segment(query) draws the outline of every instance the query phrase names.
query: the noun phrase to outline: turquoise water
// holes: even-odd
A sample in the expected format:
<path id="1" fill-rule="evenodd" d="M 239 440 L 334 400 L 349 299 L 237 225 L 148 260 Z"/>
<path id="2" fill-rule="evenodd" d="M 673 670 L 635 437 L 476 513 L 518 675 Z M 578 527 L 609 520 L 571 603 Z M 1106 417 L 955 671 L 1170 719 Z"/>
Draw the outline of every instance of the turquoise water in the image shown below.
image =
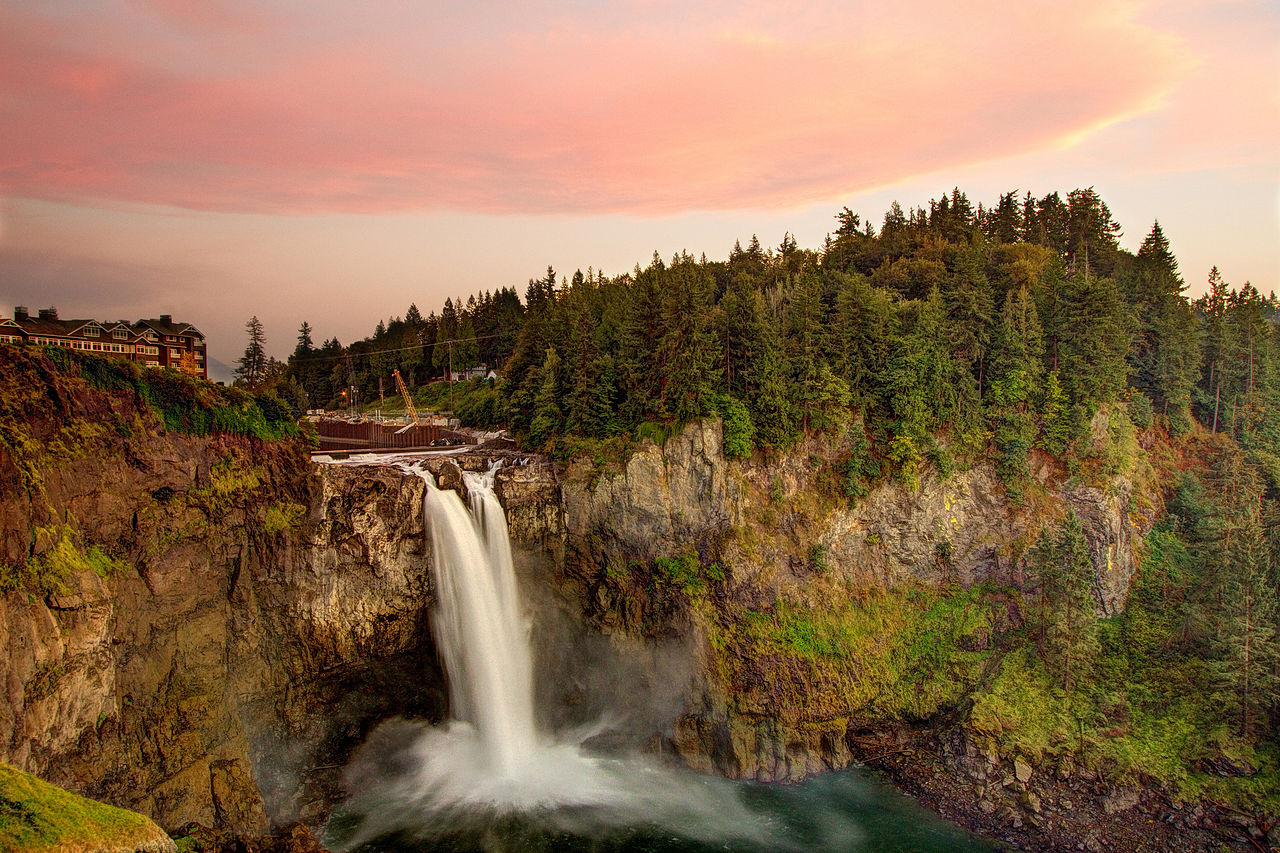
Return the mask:
<path id="1" fill-rule="evenodd" d="M 669 813 L 653 821 L 618 822 L 603 808 L 559 808 L 501 815 L 478 809 L 466 816 L 425 821 L 415 827 L 411 819 L 387 834 L 352 849 L 361 853 L 500 853 L 539 853 L 553 851 L 579 853 L 686 853 L 793 851 L 860 853 L 989 853 L 996 848 L 928 811 L 869 772 L 851 769 L 787 785 L 733 783 L 686 774 L 679 788 L 683 797 L 698 796 L 682 783 L 697 779 L 712 803 L 729 794 L 745 809 L 746 818 L 730 805 L 720 811 L 727 823 L 718 827 L 717 814 L 691 810 L 684 821 Z M 342 841 L 362 820 L 350 814 L 334 819 L 328 840 L 335 849 L 345 849 Z"/>

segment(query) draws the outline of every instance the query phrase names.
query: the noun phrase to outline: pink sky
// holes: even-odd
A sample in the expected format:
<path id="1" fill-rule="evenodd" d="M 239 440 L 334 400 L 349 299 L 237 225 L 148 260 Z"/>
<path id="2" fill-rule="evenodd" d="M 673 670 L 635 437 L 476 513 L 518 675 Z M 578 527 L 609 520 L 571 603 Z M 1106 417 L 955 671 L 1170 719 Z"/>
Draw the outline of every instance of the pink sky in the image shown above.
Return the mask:
<path id="1" fill-rule="evenodd" d="M 415 301 L 425 313 L 452 296 L 523 283 L 552 264 L 563 273 L 593 265 L 611 273 L 683 249 L 722 259 L 737 237 L 777 245 L 784 230 L 817 247 L 845 204 L 878 223 L 890 200 L 919 205 L 958 184 L 977 203 L 1014 188 L 1038 193 L 1094 185 L 1112 207 L 1133 249 L 1158 216 L 1194 291 L 1215 263 L 1233 283 L 1280 287 L 1280 197 L 1280 13 L 1272 2 L 1099 2 L 697 3 L 656 0 L 456 4 L 409 2 L 354 4 L 320 0 L 43 0 L 40 4 L 0 0 L 0 306 L 56 304 L 65 316 L 130 317 L 168 312 L 204 328 L 215 356 L 230 361 L 243 346 L 242 323 L 252 313 L 264 319 L 273 352 L 286 354 L 300 320 L 347 343 Z"/>

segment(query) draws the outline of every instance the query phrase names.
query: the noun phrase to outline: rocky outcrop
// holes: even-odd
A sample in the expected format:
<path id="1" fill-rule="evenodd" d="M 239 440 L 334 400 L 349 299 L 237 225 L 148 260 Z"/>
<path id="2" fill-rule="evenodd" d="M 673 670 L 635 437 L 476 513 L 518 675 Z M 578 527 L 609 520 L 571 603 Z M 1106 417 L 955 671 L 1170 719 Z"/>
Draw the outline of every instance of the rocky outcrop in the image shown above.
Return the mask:
<path id="1" fill-rule="evenodd" d="M 621 474 L 593 478 L 591 460 L 579 459 L 567 468 L 563 490 L 564 512 L 569 540 L 579 556 L 600 566 L 613 562 L 648 561 L 706 541 L 745 520 L 746 496 L 722 456 L 720 422 L 706 421 L 692 425 L 670 439 L 663 449 L 647 443 L 629 457 Z"/>
<path id="2" fill-rule="evenodd" d="M 660 448 L 648 443 L 632 455 L 620 473 L 595 475 L 588 460 L 579 460 L 567 469 L 563 490 L 570 556 L 585 576 L 606 566 L 649 561 L 692 549 L 729 558 L 739 581 L 804 586 L 811 580 L 807 567 L 819 553 L 824 567 L 860 584 L 891 587 L 910 581 L 958 583 L 967 586 L 984 580 L 1017 585 L 1024 579 L 1025 554 L 1041 528 L 1072 508 L 1081 518 L 1096 568 L 1095 591 L 1100 611 L 1111 614 L 1123 606 L 1141 544 L 1153 518 L 1129 513 L 1135 487 L 1119 475 L 1099 487 L 1063 482 L 1046 463 L 1040 465 L 1038 504 L 1009 502 L 992 466 L 982 463 L 944 478 L 927 471 L 918 489 L 909 489 L 887 477 L 865 497 L 851 504 L 838 495 L 833 481 L 840 448 L 815 439 L 774 458 L 731 463 L 722 456 L 720 423 L 704 421 L 689 426 Z"/>
<path id="3" fill-rule="evenodd" d="M 20 459 L 0 447 L 0 518 L 5 526 L 0 556 L 14 585 L 0 600 L 0 758 L 69 789 L 145 813 L 170 829 L 192 822 L 262 836 L 272 823 L 315 816 L 322 809 L 332 767 L 377 719 L 399 712 L 438 718 L 445 706 L 445 690 L 425 621 L 432 590 L 421 514 L 422 482 L 394 471 L 312 466 L 301 444 L 217 436 L 202 438 L 165 432 L 138 401 L 91 391 L 67 377 L 55 377 L 46 397 L 32 397 L 28 445 L 46 450 Z M 73 441 L 58 424 L 80 424 Z M 113 434 L 100 425 L 113 420 L 123 426 Z"/>
<path id="4" fill-rule="evenodd" d="M 840 598 L 920 586 L 989 584 L 1017 588 L 1025 583 L 1027 553 L 1041 529 L 1071 510 L 1081 517 L 1095 565 L 1095 593 L 1100 613 L 1122 608 L 1150 517 L 1128 512 L 1136 497 L 1130 480 L 1117 476 L 1099 486 L 1065 481 L 1047 458 L 1038 459 L 1034 501 L 1011 503 L 991 466 L 984 463 L 946 477 L 927 470 L 915 490 L 886 477 L 859 501 L 846 501 L 836 490 L 841 448 L 815 438 L 786 454 L 737 462 L 723 459 L 719 422 L 707 421 L 689 426 L 660 448 L 650 444 L 637 451 L 617 473 L 597 472 L 584 460 L 569 466 L 563 484 L 567 528 L 566 585 L 585 610 L 608 632 L 660 636 L 709 630 L 720 639 L 700 639 L 704 659 L 686 687 L 686 710 L 668 728 L 669 744 L 695 769 L 764 781 L 790 780 L 845 765 L 864 752 L 850 738 L 875 716 L 869 708 L 875 694 L 853 664 L 817 670 L 802 659 L 757 659 L 759 646 L 726 647 L 752 618 L 771 613 L 780 601 L 816 614 L 840 609 Z M 653 561 L 693 553 L 696 566 L 713 564 L 724 577 L 703 601 L 701 614 L 682 616 L 679 602 L 687 598 Z M 1008 614 L 993 616 L 1004 627 L 983 628 L 963 642 L 983 649 L 993 629 L 1006 630 L 1018 622 L 1018 605 L 1010 600 Z M 894 638 L 869 639 L 868 655 Z"/>

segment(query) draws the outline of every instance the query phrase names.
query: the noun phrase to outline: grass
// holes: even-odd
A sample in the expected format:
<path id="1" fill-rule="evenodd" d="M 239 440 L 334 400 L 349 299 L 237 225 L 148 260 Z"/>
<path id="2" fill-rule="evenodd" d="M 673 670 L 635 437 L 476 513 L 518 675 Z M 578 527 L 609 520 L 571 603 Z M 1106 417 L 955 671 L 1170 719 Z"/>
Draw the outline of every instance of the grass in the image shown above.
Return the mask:
<path id="1" fill-rule="evenodd" d="M 712 646 L 721 652 L 721 673 L 735 689 L 751 693 L 772 681 L 771 672 L 783 673 L 776 683 L 789 684 L 805 702 L 828 715 L 847 715 L 862 712 L 895 719 L 925 719 L 954 704 L 977 683 L 990 652 L 986 649 L 994 603 L 983 589 L 939 591 L 918 585 L 889 590 L 875 590 L 815 606 L 783 599 L 767 610 L 745 610 L 738 618 L 722 613 L 715 627 Z"/>
<path id="2" fill-rule="evenodd" d="M 139 814 L 82 798 L 4 763 L 0 763 L 0 849 L 17 853 L 55 850 L 59 851 L 94 850 L 117 846 L 127 846 L 165 837 L 151 821 Z"/>

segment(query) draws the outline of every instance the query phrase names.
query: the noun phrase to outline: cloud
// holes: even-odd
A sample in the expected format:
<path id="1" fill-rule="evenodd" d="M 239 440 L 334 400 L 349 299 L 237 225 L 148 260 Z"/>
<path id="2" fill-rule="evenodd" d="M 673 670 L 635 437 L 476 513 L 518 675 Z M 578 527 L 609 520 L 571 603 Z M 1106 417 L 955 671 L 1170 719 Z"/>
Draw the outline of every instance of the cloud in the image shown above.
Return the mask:
<path id="1" fill-rule="evenodd" d="M 39 11 L 0 11 L 0 193 L 60 201 L 161 204 L 202 210 L 286 213 L 454 210 L 477 212 L 664 214 L 694 209 L 794 206 L 890 184 L 918 174 L 1063 144 L 1158 105 L 1190 70 L 1180 41 L 1113 3 L 958 4 L 919 0 L 872 12 L 856 4 L 678 4 L 652 0 L 599 4 L 570 0 L 461 9 L 452 4 L 351 5 L 150 0 L 80 18 Z"/>
<path id="2" fill-rule="evenodd" d="M 17 303 L 34 309 L 46 306 L 47 299 L 55 299 L 52 305 L 68 310 L 61 316 L 91 317 L 99 319 L 137 319 L 140 315 L 153 316 L 159 304 L 162 310 L 172 301 L 175 285 L 180 284 L 185 289 L 197 289 L 203 283 L 188 269 L 158 267 L 34 250 L 0 250 L 0 300 L 0 312 L 7 312 Z"/>

